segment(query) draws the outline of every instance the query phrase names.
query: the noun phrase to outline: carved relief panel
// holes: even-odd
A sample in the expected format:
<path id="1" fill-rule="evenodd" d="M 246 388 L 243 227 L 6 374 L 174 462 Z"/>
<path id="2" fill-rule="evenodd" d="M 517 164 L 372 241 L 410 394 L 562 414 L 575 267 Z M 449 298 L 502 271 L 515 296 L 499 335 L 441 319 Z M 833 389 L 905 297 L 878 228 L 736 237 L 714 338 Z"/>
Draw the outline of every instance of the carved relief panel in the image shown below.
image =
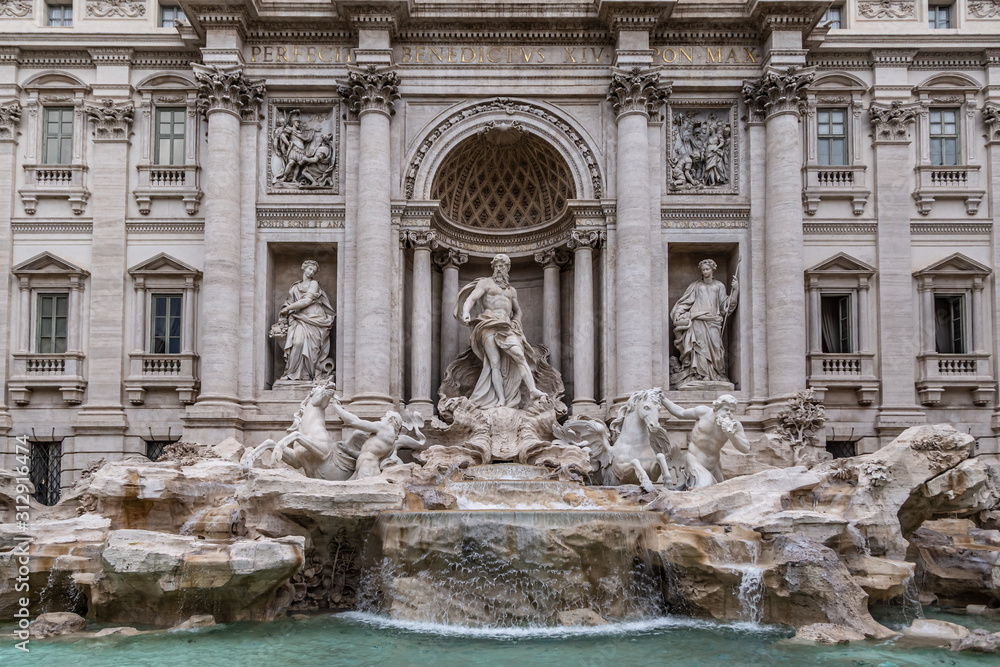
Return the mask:
<path id="1" fill-rule="evenodd" d="M 339 101 L 332 99 L 274 99 L 269 103 L 267 192 L 281 194 L 300 192 L 337 194 L 339 190 Z"/>
<path id="2" fill-rule="evenodd" d="M 738 194 L 739 154 L 739 125 L 736 121 L 736 106 L 730 101 L 710 102 L 700 101 L 671 101 L 668 105 L 667 128 L 667 187 L 669 192 L 675 194 Z"/>

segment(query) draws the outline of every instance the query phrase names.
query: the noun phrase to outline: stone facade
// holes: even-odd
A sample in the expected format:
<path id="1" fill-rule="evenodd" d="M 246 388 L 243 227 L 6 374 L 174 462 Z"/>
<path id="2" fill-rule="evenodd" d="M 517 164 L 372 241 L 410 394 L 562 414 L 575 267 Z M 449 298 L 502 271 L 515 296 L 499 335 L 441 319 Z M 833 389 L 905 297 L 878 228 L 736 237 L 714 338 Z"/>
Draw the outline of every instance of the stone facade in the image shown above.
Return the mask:
<path id="1" fill-rule="evenodd" d="M 180 1 L 187 19 L 162 27 L 162 3 L 75 3 L 73 27 L 50 26 L 43 0 L 0 3 L 0 275 L 0 466 L 12 467 L 23 435 L 54 455 L 64 487 L 97 459 L 114 459 L 180 438 L 214 444 L 230 436 L 250 445 L 281 434 L 309 387 L 283 379 L 283 348 L 268 335 L 305 259 L 319 262 L 315 279 L 336 312 L 330 355 L 338 390 L 355 414 L 376 418 L 394 403 L 432 412 L 445 369 L 468 345 L 468 330 L 451 317 L 459 286 L 486 272 L 493 253 L 509 254 L 528 339 L 545 344 L 574 414 L 605 418 L 633 391 L 661 385 L 679 406 L 699 405 L 716 397 L 712 387 L 670 387 L 677 354 L 670 310 L 709 258 L 726 289 L 737 278 L 739 303 L 721 325 L 729 378 L 746 429 L 756 437 L 773 428 L 786 398 L 810 386 L 827 406 L 826 440 L 871 452 L 916 423 L 949 422 L 977 437 L 979 454 L 997 453 L 1000 296 L 994 271 L 1000 246 L 1000 16 L 989 3 L 956 0 L 945 27 L 928 27 L 926 2 L 835 2 L 821 0 L 697 3 L 684 0 L 537 0 L 513 4 L 392 2 L 275 5 Z M 666 429 L 683 443 L 684 425 L 666 419 Z"/>

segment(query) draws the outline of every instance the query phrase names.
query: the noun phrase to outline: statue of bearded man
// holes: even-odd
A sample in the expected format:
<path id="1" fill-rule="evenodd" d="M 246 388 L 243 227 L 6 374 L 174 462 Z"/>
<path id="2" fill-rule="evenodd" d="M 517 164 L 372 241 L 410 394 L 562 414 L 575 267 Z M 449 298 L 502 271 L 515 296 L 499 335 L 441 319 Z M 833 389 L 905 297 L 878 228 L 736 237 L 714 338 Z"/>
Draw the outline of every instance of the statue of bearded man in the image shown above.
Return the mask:
<path id="1" fill-rule="evenodd" d="M 536 387 L 532 369 L 536 364 L 535 352 L 524 336 L 521 323 L 521 313 L 516 291 L 509 283 L 510 258 L 504 254 L 497 254 L 492 261 L 493 275 L 477 279 L 463 288 L 457 299 L 454 315 L 458 320 L 472 328 L 471 343 L 473 351 L 482 362 L 483 367 L 470 399 L 473 404 L 480 408 L 501 407 L 517 407 L 520 402 L 520 389 L 523 382 L 532 400 L 547 396 Z"/>

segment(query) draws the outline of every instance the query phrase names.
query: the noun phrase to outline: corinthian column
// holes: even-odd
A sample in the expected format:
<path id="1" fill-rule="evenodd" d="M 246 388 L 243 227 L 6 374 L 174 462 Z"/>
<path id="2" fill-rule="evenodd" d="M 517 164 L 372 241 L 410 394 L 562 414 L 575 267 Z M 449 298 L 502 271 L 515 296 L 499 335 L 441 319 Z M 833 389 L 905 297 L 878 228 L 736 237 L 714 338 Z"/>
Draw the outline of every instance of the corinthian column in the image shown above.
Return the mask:
<path id="1" fill-rule="evenodd" d="M 652 310 L 649 303 L 651 288 L 651 270 L 650 247 L 652 238 L 650 221 L 649 162 L 647 139 L 648 105 L 654 100 L 663 98 L 665 92 L 657 90 L 659 74 L 634 67 L 627 72 L 619 71 L 613 74 L 608 96 L 617 118 L 617 177 L 615 287 L 617 398 L 623 398 L 634 391 L 652 386 Z"/>
<path id="2" fill-rule="evenodd" d="M 876 208 L 878 214 L 877 249 L 879 288 L 878 320 L 881 399 L 876 425 L 882 443 L 886 444 L 906 428 L 924 420 L 924 414 L 916 404 L 914 379 L 917 352 L 914 333 L 916 324 L 913 314 L 913 282 L 911 262 L 910 229 L 913 184 L 911 180 L 912 170 L 900 167 L 912 163 L 910 155 L 910 128 L 915 118 L 915 110 L 896 101 L 889 104 L 873 103 L 869 110 L 875 156 Z M 933 334 L 923 337 L 933 352 Z M 932 299 L 931 291 L 921 291 L 921 298 Z"/>
<path id="3" fill-rule="evenodd" d="M 412 307 L 410 361 L 410 398 L 409 407 L 427 417 L 432 414 L 433 406 L 431 395 L 432 325 L 431 249 L 436 246 L 434 231 L 407 230 L 403 232 L 405 242 L 413 249 L 412 278 Z"/>
<path id="4" fill-rule="evenodd" d="M 768 71 L 760 80 L 744 86 L 743 95 L 751 119 L 763 117 L 766 135 L 765 168 L 765 250 L 766 336 L 768 355 L 768 393 L 771 401 L 777 401 L 804 388 L 806 379 L 806 360 L 805 297 L 803 279 L 802 249 L 803 245 L 801 191 L 801 168 L 802 158 L 799 123 L 805 88 L 810 84 L 814 75 L 800 73 L 792 67 L 782 71 Z"/>
<path id="5" fill-rule="evenodd" d="M 459 267 L 468 261 L 468 255 L 455 249 L 447 248 L 436 254 L 434 261 L 442 270 L 442 288 L 440 348 L 440 375 L 443 380 L 448 367 L 463 350 L 459 339 L 460 335 L 460 325 L 452 313 L 457 301 L 459 289 Z"/>
<path id="6" fill-rule="evenodd" d="M 256 119 L 265 93 L 264 82 L 247 79 L 239 67 L 210 67 L 195 65 L 195 76 L 198 83 L 198 104 L 208 123 L 208 149 L 204 172 L 205 209 L 204 277 L 202 291 L 204 308 L 199 322 L 201 394 L 189 414 L 213 419 L 211 439 L 236 435 L 239 430 L 238 380 L 239 376 L 238 352 L 240 344 L 240 221 L 241 217 L 240 136 L 241 119 Z"/>
<path id="7" fill-rule="evenodd" d="M 11 312 L 9 280 L 12 259 L 11 204 L 14 184 L 15 152 L 17 144 L 17 130 L 21 115 L 21 107 L 18 101 L 0 105 L 0 183 L 4 184 L 0 189 L 0 275 L 3 282 L 0 286 L 0 439 L 13 424 L 5 401 L 9 351 Z M 0 457 L 0 465 L 9 468 L 14 467 L 12 458 L 9 465 L 4 465 L 3 457 Z"/>
<path id="8" fill-rule="evenodd" d="M 549 362 L 557 371 L 561 369 L 561 346 L 560 279 L 561 265 L 565 263 L 566 258 L 555 249 L 552 249 L 537 253 L 534 257 L 535 261 L 543 267 L 543 342 L 549 352 Z"/>
<path id="9" fill-rule="evenodd" d="M 605 232 L 573 230 L 569 246 L 574 251 L 574 300 L 573 323 L 573 390 L 572 410 L 574 415 L 597 416 L 597 406 L 595 398 L 595 369 L 594 360 L 596 356 L 593 269 L 593 251 L 603 238 Z"/>
<path id="10" fill-rule="evenodd" d="M 359 118 L 360 127 L 358 163 L 359 177 L 357 213 L 356 252 L 355 376 L 353 404 L 368 405 L 373 413 L 378 413 L 390 404 L 391 358 L 391 270 L 394 241 L 390 225 L 390 157 L 389 134 L 394 101 L 398 98 L 398 75 L 393 71 L 370 65 L 363 69 L 351 69 L 347 83 L 339 88 L 340 95 L 347 101 L 349 113 Z"/>

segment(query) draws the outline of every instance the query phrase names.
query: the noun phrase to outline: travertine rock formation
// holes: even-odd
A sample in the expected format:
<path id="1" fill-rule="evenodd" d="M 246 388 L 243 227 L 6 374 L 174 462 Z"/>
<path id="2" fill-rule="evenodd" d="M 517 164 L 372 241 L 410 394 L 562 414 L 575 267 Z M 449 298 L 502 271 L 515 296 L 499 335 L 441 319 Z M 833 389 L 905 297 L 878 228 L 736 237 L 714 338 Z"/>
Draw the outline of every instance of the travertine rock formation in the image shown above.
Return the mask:
<path id="1" fill-rule="evenodd" d="M 987 604 L 1000 602 L 1000 531 L 979 529 L 970 519 L 942 519 L 925 522 L 910 538 L 910 557 L 917 565 L 917 580 L 922 591 L 935 595 L 940 604 L 955 606 L 970 604 Z"/>

